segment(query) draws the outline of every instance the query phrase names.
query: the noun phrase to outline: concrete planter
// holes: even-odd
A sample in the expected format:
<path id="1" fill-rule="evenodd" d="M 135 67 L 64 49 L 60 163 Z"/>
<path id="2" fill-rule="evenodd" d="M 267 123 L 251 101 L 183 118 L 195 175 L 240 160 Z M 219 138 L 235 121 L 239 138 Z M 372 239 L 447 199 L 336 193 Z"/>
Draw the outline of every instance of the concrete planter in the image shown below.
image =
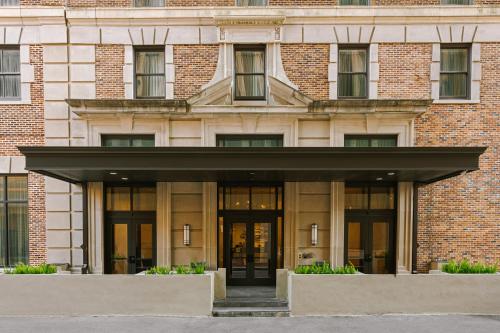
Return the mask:
<path id="1" fill-rule="evenodd" d="M 188 316 L 211 316 L 214 297 L 214 278 L 213 273 L 198 275 L 87 275 L 16 275 L 0 274 L 0 316 L 11 315 L 165 315 Z"/>
<path id="2" fill-rule="evenodd" d="M 397 276 L 391 275 L 302 275 L 290 273 L 288 277 L 289 302 L 292 315 L 333 315 L 356 314 L 378 314 L 401 313 L 419 314 L 444 313 L 491 314 L 500 314 L 500 274 L 477 274 L 401 275 Z"/>

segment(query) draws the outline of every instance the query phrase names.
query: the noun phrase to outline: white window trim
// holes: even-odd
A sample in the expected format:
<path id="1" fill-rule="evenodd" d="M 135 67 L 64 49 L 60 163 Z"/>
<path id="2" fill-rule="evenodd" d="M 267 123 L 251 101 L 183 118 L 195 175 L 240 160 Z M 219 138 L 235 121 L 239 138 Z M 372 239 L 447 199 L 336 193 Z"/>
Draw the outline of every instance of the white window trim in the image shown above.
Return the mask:
<path id="1" fill-rule="evenodd" d="M 369 44 L 368 54 L 369 58 L 367 71 L 368 75 L 368 99 L 378 99 L 379 64 L 379 49 L 378 44 Z M 338 100 L 338 90 L 337 92 L 338 84 L 338 44 L 330 44 L 330 62 L 328 68 L 329 94 L 330 99 L 334 100 Z"/>
<path id="2" fill-rule="evenodd" d="M 470 54 L 470 71 L 469 75 L 470 95 L 469 99 L 440 99 L 439 83 L 440 79 L 440 60 L 441 44 L 436 43 L 432 45 L 432 61 L 430 70 L 431 74 L 431 96 L 434 104 L 476 104 L 480 103 L 481 66 L 480 59 L 480 43 L 472 43 Z"/>
<path id="3" fill-rule="evenodd" d="M 21 94 L 19 99 L 4 100 L 0 99 L 0 105 L 12 105 L 31 104 L 31 85 L 34 81 L 34 66 L 30 64 L 30 45 L 20 45 L 20 78 L 21 84 L 20 86 L 21 90 L 20 92 Z"/>

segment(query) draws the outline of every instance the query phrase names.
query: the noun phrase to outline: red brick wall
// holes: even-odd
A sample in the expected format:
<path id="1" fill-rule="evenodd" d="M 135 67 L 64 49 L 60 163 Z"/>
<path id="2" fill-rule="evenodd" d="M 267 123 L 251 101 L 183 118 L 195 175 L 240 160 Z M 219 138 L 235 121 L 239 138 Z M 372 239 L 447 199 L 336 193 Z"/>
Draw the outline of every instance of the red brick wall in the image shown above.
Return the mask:
<path id="1" fill-rule="evenodd" d="M 328 67 L 329 61 L 329 44 L 281 44 L 281 53 L 284 69 L 288 77 L 294 84 L 298 85 L 300 91 L 313 98 L 319 100 L 329 99 Z"/>
<path id="2" fill-rule="evenodd" d="M 188 98 L 200 91 L 202 85 L 207 83 L 213 78 L 218 60 L 219 45 L 174 45 L 174 60 L 176 77 L 174 87 L 174 97 L 178 99 Z"/>
<path id="3" fill-rule="evenodd" d="M 430 75 L 430 68 L 432 52 L 432 44 L 379 44 L 379 77 L 378 94 L 379 98 L 384 99 L 394 98 L 395 99 L 429 99 L 431 90 Z"/>
<path id="4" fill-rule="evenodd" d="M 96 99 L 117 99 L 126 97 L 125 96 L 123 76 L 124 56 L 124 45 L 96 45 Z"/>
<path id="5" fill-rule="evenodd" d="M 129 7 L 133 6 L 133 0 L 68 0 L 68 7 Z"/>
<path id="6" fill-rule="evenodd" d="M 494 263 L 500 261 L 500 221 L 499 217 L 500 207 L 500 170 L 499 151 L 500 135 L 498 129 L 500 122 L 500 83 L 498 79 L 500 75 L 500 43 L 482 44 L 481 51 L 482 74 L 481 89 L 481 104 L 459 105 L 434 105 L 416 121 L 416 145 L 421 146 L 489 146 L 488 150 L 480 159 L 481 170 L 423 187 L 420 191 L 419 200 L 418 265 L 419 271 L 426 271 L 431 260 L 439 259 L 466 258 Z"/>
<path id="7" fill-rule="evenodd" d="M 34 66 L 35 82 L 31 84 L 31 93 L 32 105 L 0 105 L 0 155 L 7 156 L 17 156 L 21 155 L 16 146 L 37 145 L 44 145 L 44 119 L 43 74 L 43 50 L 41 45 L 32 45 L 30 48 L 30 63 Z M 46 261 L 45 210 L 45 193 L 43 177 L 33 173 L 29 173 L 28 178 L 29 214 L 28 220 L 29 228 L 29 258 L 31 264 L 38 264 Z"/>

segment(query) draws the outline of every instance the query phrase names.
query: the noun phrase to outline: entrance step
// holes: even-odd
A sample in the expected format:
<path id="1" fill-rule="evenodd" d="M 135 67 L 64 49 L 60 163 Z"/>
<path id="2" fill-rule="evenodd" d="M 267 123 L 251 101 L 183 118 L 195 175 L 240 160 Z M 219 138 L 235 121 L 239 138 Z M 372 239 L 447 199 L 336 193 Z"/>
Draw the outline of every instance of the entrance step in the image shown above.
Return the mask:
<path id="1" fill-rule="evenodd" d="M 213 317 L 289 317 L 289 311 L 288 307 L 282 307 L 214 307 L 213 312 Z"/>
<path id="2" fill-rule="evenodd" d="M 264 308 L 271 307 L 277 308 L 282 307 L 287 307 L 289 303 L 285 300 L 282 300 L 274 298 L 259 298 L 237 297 L 233 297 L 223 300 L 217 300 L 213 303 L 215 308 L 250 307 Z"/>

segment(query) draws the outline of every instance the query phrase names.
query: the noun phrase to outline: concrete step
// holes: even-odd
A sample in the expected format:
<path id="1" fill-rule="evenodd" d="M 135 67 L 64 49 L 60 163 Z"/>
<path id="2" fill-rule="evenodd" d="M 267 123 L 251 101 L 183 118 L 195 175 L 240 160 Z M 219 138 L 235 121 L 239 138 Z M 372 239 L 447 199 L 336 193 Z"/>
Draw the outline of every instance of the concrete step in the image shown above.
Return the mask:
<path id="1" fill-rule="evenodd" d="M 216 317 L 289 317 L 289 311 L 288 307 L 218 307 L 213 309 L 213 316 Z"/>
<path id="2" fill-rule="evenodd" d="M 218 300 L 214 302 L 214 307 L 288 307 L 288 301 L 274 298 L 247 298 L 241 297 L 243 298 L 227 298 L 224 300 Z"/>

